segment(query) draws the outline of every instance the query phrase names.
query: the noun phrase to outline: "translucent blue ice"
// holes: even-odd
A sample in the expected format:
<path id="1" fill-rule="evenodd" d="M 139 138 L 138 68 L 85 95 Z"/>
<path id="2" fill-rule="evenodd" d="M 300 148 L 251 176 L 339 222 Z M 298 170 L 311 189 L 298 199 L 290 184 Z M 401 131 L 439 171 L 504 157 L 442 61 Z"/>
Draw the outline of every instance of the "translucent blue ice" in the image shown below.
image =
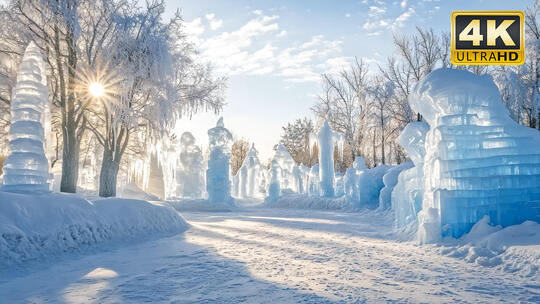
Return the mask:
<path id="1" fill-rule="evenodd" d="M 472 226 L 486 215 L 490 217 L 492 225 L 510 226 L 528 220 L 540 221 L 540 131 L 519 125 L 509 117 L 508 111 L 502 103 L 499 91 L 489 75 L 479 76 L 467 71 L 448 69 L 438 69 L 430 74 L 418 84 L 409 98 L 409 104 L 414 111 L 420 113 L 430 127 L 426 135 L 424 167 L 422 210 L 419 215 L 419 240 L 424 243 L 437 241 L 441 236 L 459 237 L 470 230 Z"/>

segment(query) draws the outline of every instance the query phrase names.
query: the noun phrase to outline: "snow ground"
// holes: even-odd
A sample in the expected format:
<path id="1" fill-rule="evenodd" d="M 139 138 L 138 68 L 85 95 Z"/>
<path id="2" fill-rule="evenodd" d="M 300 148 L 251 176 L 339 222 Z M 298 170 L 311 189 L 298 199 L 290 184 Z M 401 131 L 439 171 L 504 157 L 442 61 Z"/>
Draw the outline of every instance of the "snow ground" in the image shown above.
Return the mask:
<path id="1" fill-rule="evenodd" d="M 46 268 L 26 276 L 0 279 L 0 298 L 7 303 L 117 303 L 121 302 L 190 303 L 368 303 L 390 302 L 469 303 L 540 302 L 540 278 L 538 272 L 531 276 L 507 272 L 497 267 L 486 267 L 457 258 L 440 254 L 440 247 L 418 246 L 411 242 L 398 242 L 386 215 L 372 211 L 359 213 L 282 209 L 240 208 L 232 212 L 182 213 L 192 227 L 185 234 L 126 246 L 50 265 Z"/>

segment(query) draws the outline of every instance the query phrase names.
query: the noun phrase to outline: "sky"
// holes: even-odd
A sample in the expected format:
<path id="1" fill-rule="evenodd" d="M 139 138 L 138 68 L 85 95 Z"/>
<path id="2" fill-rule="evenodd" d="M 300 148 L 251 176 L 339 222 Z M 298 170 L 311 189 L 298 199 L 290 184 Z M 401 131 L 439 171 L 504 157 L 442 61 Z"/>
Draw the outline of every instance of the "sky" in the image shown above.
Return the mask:
<path id="1" fill-rule="evenodd" d="M 363 59 L 374 70 L 395 52 L 392 42 L 393 34 L 408 35 L 418 26 L 424 29 L 432 28 L 437 32 L 450 32 L 450 12 L 457 10 L 524 10 L 533 4 L 535 0 L 406 0 L 392 1 L 370 0 L 342 1 L 291 1 L 275 0 L 271 1 L 175 0 L 166 0 L 167 15 L 172 16 L 177 9 L 181 10 L 189 37 L 199 47 L 201 59 L 212 63 L 217 74 L 227 77 L 226 104 L 220 116 L 224 117 L 225 126 L 237 137 L 254 143 L 263 161 L 272 157 L 274 145 L 278 143 L 282 132 L 282 126 L 299 118 L 313 117 L 310 109 L 316 101 L 320 90 L 320 74 L 340 71 L 355 57 Z M 208 141 L 206 130 L 214 126 L 219 116 L 204 113 L 182 121 L 177 128 L 179 132 L 189 131 L 194 134 L 199 145 L 206 146 Z"/>

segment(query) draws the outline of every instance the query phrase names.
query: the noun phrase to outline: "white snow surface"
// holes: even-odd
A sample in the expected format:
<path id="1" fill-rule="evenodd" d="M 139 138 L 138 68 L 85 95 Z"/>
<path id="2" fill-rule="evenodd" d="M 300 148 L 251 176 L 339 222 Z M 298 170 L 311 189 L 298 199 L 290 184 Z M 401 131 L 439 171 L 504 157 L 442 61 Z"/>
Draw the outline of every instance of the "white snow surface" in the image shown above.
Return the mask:
<path id="1" fill-rule="evenodd" d="M 80 196 L 72 194 L 49 193 L 32 195 L 4 192 L 0 192 L 0 272 L 9 268 L 17 268 L 28 262 L 45 259 L 50 260 L 68 252 L 84 252 L 89 247 L 111 241 L 126 241 L 138 239 L 142 237 L 152 237 L 169 235 L 184 231 L 189 227 L 179 213 L 169 206 L 142 200 L 113 198 L 90 201 Z"/>
<path id="2" fill-rule="evenodd" d="M 185 234 L 109 249 L 77 259 L 66 259 L 24 276 L 0 276 L 0 294 L 5 303 L 271 303 L 532 303 L 540 301 L 540 278 L 538 273 L 508 272 L 509 268 L 485 266 L 442 254 L 441 249 L 461 248 L 459 244 L 452 246 L 417 245 L 413 242 L 400 242 L 392 227 L 391 212 L 364 211 L 360 213 L 352 213 L 306 210 L 246 208 L 226 213 L 183 213 L 191 227 Z M 504 266 L 522 259 L 529 259 L 539 252 L 537 246 L 511 244 L 500 256 Z M 496 239 L 501 230 L 490 236 Z"/>
<path id="3" fill-rule="evenodd" d="M 470 232 L 455 242 L 461 245 L 442 249 L 441 252 L 448 256 L 460 258 L 468 262 L 484 266 L 495 267 L 503 271 L 536 278 L 536 283 L 540 277 L 540 224 L 532 221 L 527 221 L 521 224 L 505 227 L 489 225 L 490 220 L 489 216 L 484 216 L 479 222 L 474 225 Z M 455 240 L 450 238 L 445 241 L 452 243 Z"/>

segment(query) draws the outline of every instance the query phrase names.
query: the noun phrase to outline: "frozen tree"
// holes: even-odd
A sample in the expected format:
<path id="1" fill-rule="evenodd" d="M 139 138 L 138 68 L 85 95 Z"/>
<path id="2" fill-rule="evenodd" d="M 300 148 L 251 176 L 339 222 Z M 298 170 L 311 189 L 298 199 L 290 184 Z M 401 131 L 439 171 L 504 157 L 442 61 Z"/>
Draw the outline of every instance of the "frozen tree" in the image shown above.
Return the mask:
<path id="1" fill-rule="evenodd" d="M 229 163 L 231 155 L 231 146 L 233 137 L 229 130 L 224 127 L 223 118 L 220 118 L 214 128 L 208 130 L 209 144 L 210 154 L 208 162 L 208 168 L 206 174 L 206 186 L 209 197 L 209 201 L 213 203 L 230 203 L 232 200 L 230 192 L 231 188 L 229 177 Z"/>
<path id="2" fill-rule="evenodd" d="M 178 119 L 185 115 L 191 115 L 201 109 L 219 110 L 223 103 L 221 92 L 223 85 L 223 79 L 215 79 L 208 68 L 199 64 L 194 60 L 195 52 L 194 47 L 186 39 L 182 31 L 182 21 L 179 15 L 175 15 L 168 23 L 162 21 L 164 9 L 163 1 L 148 3 L 146 8 L 119 13 L 114 18 L 120 25 L 118 38 L 112 46 L 108 60 L 110 68 L 105 73 L 106 81 L 111 84 L 110 94 L 92 103 L 89 108 L 94 113 L 87 126 L 96 136 L 103 149 L 99 192 L 100 196 L 114 196 L 116 192 L 117 178 L 122 158 L 131 147 L 145 147 L 150 143 L 158 141 L 167 130 L 172 129 Z"/>
<path id="3" fill-rule="evenodd" d="M 3 190 L 48 191 L 50 177 L 47 157 L 44 149 L 47 145 L 45 130 L 48 123 L 50 129 L 50 114 L 45 67 L 39 48 L 34 43 L 30 43 L 25 52 L 17 77 L 17 83 L 13 90 L 13 98 L 11 102 L 11 123 L 9 133 L 9 144 L 11 152 L 6 160 L 3 168 L 5 172 L 3 180 Z"/>
<path id="4" fill-rule="evenodd" d="M 368 78 L 368 66 L 361 60 L 356 59 L 348 68 L 343 70 L 337 74 L 322 74 L 322 88 L 323 92 L 318 96 L 318 101 L 311 109 L 320 120 L 327 120 L 333 129 L 344 134 L 346 141 L 351 148 L 351 152 L 348 158 L 351 165 L 353 155 L 357 153 L 361 146 L 365 132 L 367 112 L 366 90 Z"/>
<path id="5" fill-rule="evenodd" d="M 530 105 L 528 108 L 530 114 L 529 117 L 529 126 L 534 128 L 535 127 L 540 131 L 540 23 L 539 19 L 540 13 L 540 4 L 537 0 L 532 8 L 526 9 L 525 19 L 525 23 L 527 31 L 528 49 L 527 51 L 529 59 L 526 65 L 529 71 L 529 85 L 531 89 L 530 98 Z"/>
<path id="6" fill-rule="evenodd" d="M 314 154 L 310 151 L 309 140 L 310 136 L 314 131 L 313 122 L 307 118 L 298 119 L 292 123 L 288 123 L 287 125 L 282 127 L 283 133 L 281 136 L 280 142 L 289 152 L 297 164 L 303 164 L 310 166 L 317 162 L 316 154 Z"/>
<path id="7" fill-rule="evenodd" d="M 54 136 L 55 154 L 61 154 L 62 166 L 61 191 L 75 192 L 78 179 L 81 151 L 88 150 L 85 144 L 94 140 L 89 141 L 85 131 L 90 129 L 103 149 L 103 167 L 111 169 L 103 174 L 105 182 L 103 195 L 114 195 L 113 187 L 117 163 L 125 167 L 131 163 L 124 156 L 145 154 L 149 153 L 145 147 L 154 145 L 180 115 L 189 116 L 199 111 L 219 111 L 223 103 L 221 96 L 224 80 L 214 77 L 210 68 L 195 61 L 196 47 L 186 40 L 183 30 L 183 23 L 178 13 L 168 22 L 163 21 L 164 2 L 156 0 L 148 1 L 141 7 L 137 0 L 118 1 L 108 0 L 86 1 L 77 0 L 53 1 L 12 0 L 1 7 L 0 18 L 4 26 L 0 31 L 0 57 L 10 59 L 0 62 L 0 105 L 5 106 L 9 101 L 9 94 L 13 81 L 11 65 L 18 61 L 27 43 L 32 39 L 44 54 L 50 76 L 50 99 L 55 108 L 53 115 L 53 129 L 62 136 Z M 105 104 L 88 95 L 88 86 L 94 82 L 103 82 L 109 103 Z"/>
<path id="8" fill-rule="evenodd" d="M 395 132 L 397 130 L 396 125 L 390 122 L 392 118 L 390 109 L 393 95 L 394 95 L 394 83 L 387 81 L 382 77 L 379 77 L 374 79 L 372 86 L 368 90 L 370 97 L 370 115 L 374 122 L 378 131 L 378 136 L 380 140 L 379 146 L 380 146 L 381 163 L 386 164 L 386 155 L 387 151 L 385 149 L 387 141 Z M 375 164 L 376 152 L 373 155 Z M 375 144 L 372 148 L 375 149 Z"/>

